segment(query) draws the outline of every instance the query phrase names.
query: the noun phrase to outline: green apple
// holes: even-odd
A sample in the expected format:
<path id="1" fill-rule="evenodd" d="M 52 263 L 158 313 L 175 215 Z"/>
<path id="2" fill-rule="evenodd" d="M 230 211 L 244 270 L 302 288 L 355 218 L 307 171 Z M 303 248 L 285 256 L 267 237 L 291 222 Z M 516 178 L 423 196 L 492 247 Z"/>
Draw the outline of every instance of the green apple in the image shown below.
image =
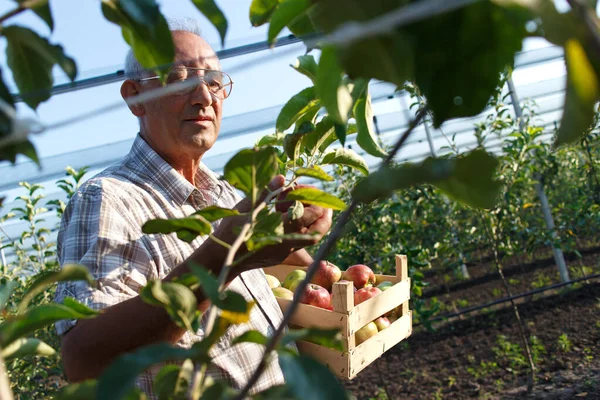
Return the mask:
<path id="1" fill-rule="evenodd" d="M 306 276 L 306 272 L 304 270 L 296 269 L 298 270 L 294 270 L 287 274 L 282 284 L 283 287 L 292 291 L 296 291 L 295 290 L 298 285 Z"/>
<path id="2" fill-rule="evenodd" d="M 271 289 L 275 297 L 291 300 L 293 300 L 293 292 L 283 287 L 277 287 Z"/>
<path id="3" fill-rule="evenodd" d="M 267 274 L 266 275 L 265 273 L 268 284 L 271 289 L 278 287 L 282 286 L 281 285 L 280 281 L 274 276 Z"/>

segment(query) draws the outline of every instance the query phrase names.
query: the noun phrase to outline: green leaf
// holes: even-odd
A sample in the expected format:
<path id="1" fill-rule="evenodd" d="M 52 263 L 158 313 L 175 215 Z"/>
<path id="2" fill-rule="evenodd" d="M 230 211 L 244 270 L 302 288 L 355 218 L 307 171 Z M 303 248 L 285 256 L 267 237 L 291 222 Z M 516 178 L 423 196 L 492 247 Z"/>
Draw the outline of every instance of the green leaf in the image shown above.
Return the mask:
<path id="1" fill-rule="evenodd" d="M 317 70 L 316 83 L 315 84 L 317 95 L 333 120 L 338 123 L 344 125 L 347 123 L 348 115 L 352 106 L 352 98 L 348 89 L 343 80 L 342 70 L 338 62 L 334 47 L 328 46 L 322 49 L 322 52 Z"/>
<path id="2" fill-rule="evenodd" d="M 195 213 L 187 217 L 178 219 L 156 219 L 148 221 L 142 226 L 142 232 L 149 234 L 165 234 L 176 233 L 179 239 L 183 240 L 189 243 L 193 241 L 198 236 L 207 235 L 212 232 L 212 224 L 201 215 Z"/>
<path id="3" fill-rule="evenodd" d="M 42 19 L 48 26 L 51 32 L 52 32 L 54 28 L 54 24 L 52 15 L 48 0 L 32 2 L 27 2 L 24 0 L 18 0 L 19 5 L 24 6 L 30 9 Z"/>
<path id="4" fill-rule="evenodd" d="M 18 282 L 14 280 L 10 280 L 3 283 L 0 283 L 0 311 L 3 311 L 6 306 L 7 302 L 15 288 L 18 286 Z"/>
<path id="5" fill-rule="evenodd" d="M 188 349 L 177 347 L 164 343 L 158 343 L 141 348 L 137 350 L 120 356 L 113 361 L 103 372 L 98 380 L 97 391 L 97 399 L 119 399 L 126 395 L 134 386 L 136 377 L 143 372 L 149 367 L 158 363 L 170 361 L 182 361 L 189 358 L 198 359 L 205 361 L 209 359 L 208 355 L 198 350 L 198 346 Z"/>
<path id="6" fill-rule="evenodd" d="M 277 151 L 272 147 L 261 147 L 263 148 L 245 149 L 241 150 L 228 161 L 224 168 L 224 177 L 231 185 L 238 189 L 243 191 L 252 200 L 252 204 L 256 204 L 259 193 L 266 188 L 268 184 L 278 172 Z"/>
<path id="7" fill-rule="evenodd" d="M 324 155 L 324 156 L 321 162 L 323 164 L 328 164 L 345 165 L 355 169 L 359 171 L 365 175 L 368 175 L 369 169 L 364 159 L 351 149 L 339 148 Z"/>
<path id="8" fill-rule="evenodd" d="M 155 280 L 148 283 L 140 292 L 140 296 L 146 303 L 164 308 L 167 312 L 172 320 L 180 327 L 189 331 L 194 332 L 198 329 L 200 313 L 197 309 L 197 302 L 196 297 L 192 291 L 182 284 L 170 282 L 163 282 L 159 280 Z"/>
<path id="9" fill-rule="evenodd" d="M 301 148 L 302 138 L 306 135 L 311 133 L 315 130 L 315 126 L 312 122 L 306 121 L 302 122 L 298 127 L 300 120 L 298 120 L 296 124 L 297 128 L 294 133 L 285 135 L 283 141 L 283 146 L 285 154 L 287 155 L 289 159 L 294 160 L 298 159 L 299 155 L 303 149 Z"/>
<path id="10" fill-rule="evenodd" d="M 476 150 L 456 158 L 428 158 L 419 164 L 404 164 L 398 167 L 390 167 L 382 168 L 366 177 L 355 186 L 352 194 L 354 198 L 366 203 L 389 196 L 396 190 L 406 189 L 412 186 L 425 183 L 433 184 L 457 200 L 474 207 L 490 208 L 494 206 L 500 190 L 500 183 L 494 179 L 494 173 L 498 162 L 497 159 L 483 150 Z"/>
<path id="11" fill-rule="evenodd" d="M 373 127 L 373 116 L 370 95 L 367 87 L 361 96 L 357 100 L 353 110 L 356 121 L 357 129 L 357 142 L 361 148 L 371 155 L 382 158 L 387 156 L 387 153 L 378 144 L 376 134 Z"/>
<path id="12" fill-rule="evenodd" d="M 344 210 L 346 206 L 343 201 L 335 196 L 322 191 L 316 188 L 307 188 L 298 188 L 288 193 L 285 199 L 289 201 L 296 200 L 301 201 L 302 203 L 315 205 L 336 210 Z"/>
<path id="13" fill-rule="evenodd" d="M 61 389 L 59 393 L 52 399 L 56 400 L 80 400 L 84 399 L 91 400 L 96 399 L 97 380 L 93 379 L 89 379 L 78 383 L 72 383 L 68 385 Z"/>
<path id="14" fill-rule="evenodd" d="M 234 345 L 242 343 L 253 343 L 266 346 L 269 340 L 264 334 L 258 331 L 254 330 L 250 330 L 245 332 L 237 337 L 233 338 L 231 345 Z"/>
<path id="15" fill-rule="evenodd" d="M 6 347 L 1 350 L 1 355 L 5 362 L 9 362 L 14 359 L 27 357 L 28 356 L 46 356 L 46 357 L 54 355 L 56 352 L 53 348 L 39 339 L 31 338 L 21 338 L 14 341 Z"/>
<path id="16" fill-rule="evenodd" d="M 209 271 L 202 267 L 195 265 L 190 265 L 191 273 L 199 279 L 201 289 L 205 295 L 212 303 L 214 305 L 223 310 L 234 312 L 242 313 L 246 311 L 248 307 L 248 304 L 242 295 L 236 292 L 230 291 L 219 292 L 219 284 L 217 278 L 212 275 Z"/>
<path id="17" fill-rule="evenodd" d="M 244 311 L 239 311 L 223 310 L 220 317 L 229 324 L 238 324 L 245 323 L 249 322 L 251 311 L 255 304 L 254 300 L 246 303 L 246 307 Z M 238 294 L 234 292 L 230 292 L 226 291 L 225 293 L 233 293 Z"/>
<path id="18" fill-rule="evenodd" d="M 155 395 L 158 396 L 158 400 L 186 400 L 186 395 L 193 379 L 194 367 L 193 363 L 191 359 L 186 359 L 181 366 L 170 364 L 166 365 L 159 371 L 154 380 L 153 387 Z"/>
<path id="19" fill-rule="evenodd" d="M 313 343 L 333 349 L 342 352 L 344 351 L 341 335 L 339 329 L 302 328 L 304 329 L 291 330 L 285 334 L 281 341 L 280 346 L 284 347 L 296 341 L 301 340 Z"/>
<path id="20" fill-rule="evenodd" d="M 292 205 L 287 209 L 288 216 L 292 221 L 300 219 L 304 214 L 304 206 L 301 202 L 297 201 L 294 201 Z"/>
<path id="21" fill-rule="evenodd" d="M 256 143 L 255 147 L 274 146 L 281 146 L 283 143 L 284 134 L 282 133 L 277 133 L 273 134 L 268 134 L 260 138 Z"/>
<path id="22" fill-rule="evenodd" d="M 563 116 L 560 125 L 555 142 L 555 146 L 559 146 L 573 142 L 582 137 L 588 130 L 593 123 L 595 112 L 595 105 L 600 97 L 600 89 L 598 79 L 592 65 L 587 56 L 584 48 L 581 43 L 574 39 L 569 39 L 565 44 L 565 55 L 567 70 L 567 83 L 566 96 Z"/>
<path id="23" fill-rule="evenodd" d="M 98 313 L 82 305 L 78 306 L 85 308 L 86 312 L 79 308 L 74 307 L 65 300 L 66 304 L 45 304 L 29 308 L 24 314 L 7 321 L 0 325 L 0 347 L 5 347 L 16 339 L 30 334 L 42 328 L 64 319 L 80 319 L 92 317 Z"/>
<path id="24" fill-rule="evenodd" d="M 273 44 L 278 35 L 285 27 L 294 22 L 295 19 L 302 16 L 305 11 L 309 8 L 311 4 L 310 0 L 282 0 L 279 5 L 272 14 L 268 32 L 268 43 Z"/>
<path id="25" fill-rule="evenodd" d="M 345 145 L 345 142 L 347 134 L 346 125 L 344 124 L 334 123 L 334 130 L 336 138 L 339 140 L 342 145 Z"/>
<path id="26" fill-rule="evenodd" d="M 332 181 L 335 179 L 326 173 L 320 166 L 316 165 L 308 168 L 299 168 L 294 171 L 295 176 L 305 176 L 314 178 L 323 181 Z"/>
<path id="27" fill-rule="evenodd" d="M 349 399 L 348 395 L 329 369 L 310 357 L 302 355 L 296 356 L 290 354 L 286 352 L 279 352 L 279 363 L 285 378 L 286 385 L 290 387 L 291 391 L 297 398 L 304 399 L 319 400 L 342 399 Z"/>
<path id="28" fill-rule="evenodd" d="M 239 211 L 232 209 L 224 208 L 217 206 L 212 206 L 206 207 L 200 210 L 195 212 L 194 215 L 200 215 L 210 222 L 213 222 L 223 218 L 240 215 Z"/>
<path id="29" fill-rule="evenodd" d="M 53 82 L 52 69 L 54 65 L 59 65 L 71 80 L 75 79 L 77 72 L 76 66 L 73 59 L 65 55 L 61 46 L 50 44 L 47 40 L 28 28 L 14 25 L 2 28 L 2 32 L 8 41 L 6 50 L 7 62 L 13 73 L 13 76 L 24 102 L 35 110 L 39 104 L 49 98 Z"/>
<path id="30" fill-rule="evenodd" d="M 285 104 L 277 118 L 276 125 L 277 132 L 283 132 L 289 128 L 301 117 L 307 113 L 312 108 L 313 108 L 318 101 L 316 98 L 315 89 L 313 86 L 308 88 L 304 89 L 295 95 Z"/>
<path id="31" fill-rule="evenodd" d="M 257 251 L 266 246 L 272 244 L 281 243 L 282 239 L 280 238 L 284 233 L 284 228 L 280 213 L 269 213 L 268 209 L 263 209 L 258 215 L 256 224 L 252 228 L 252 236 L 247 240 L 246 245 L 249 251 Z"/>
<path id="32" fill-rule="evenodd" d="M 224 47 L 224 42 L 228 27 L 227 19 L 223 13 L 217 5 L 214 0 L 192 0 L 197 9 L 213 24 L 220 34 L 221 42 L 222 47 Z"/>
<path id="33" fill-rule="evenodd" d="M 19 305 L 19 313 L 23 312 L 27 307 L 31 300 L 38 294 L 44 291 L 49 286 L 58 282 L 83 280 L 87 281 L 89 285 L 94 285 L 94 281 L 87 267 L 79 265 L 71 264 L 69 265 L 65 265 L 58 271 L 43 272 L 34 277 L 34 280 L 24 294 Z"/>
<path id="34" fill-rule="evenodd" d="M 0 160 L 5 160 L 9 161 L 14 165 L 18 154 L 22 154 L 29 158 L 33 161 L 41 168 L 41 165 L 34 146 L 29 140 L 25 140 L 25 141 L 14 143 L 0 148 Z"/>
<path id="35" fill-rule="evenodd" d="M 278 4 L 278 0 L 252 0 L 250 7 L 250 13 L 249 15 L 251 24 L 256 27 L 256 26 L 260 26 L 268 22 L 271 16 Z"/>
<path id="36" fill-rule="evenodd" d="M 296 400 L 297 398 L 294 394 L 291 388 L 287 385 L 276 385 L 269 388 L 265 390 L 255 394 L 250 398 L 253 400 L 270 400 L 274 399 L 283 400 Z"/>
<path id="37" fill-rule="evenodd" d="M 110 0 L 102 0 L 101 8 L 106 19 L 120 26 L 122 30 L 122 35 L 124 39 L 131 47 L 136 59 L 144 68 L 156 70 L 160 67 L 164 68 L 158 72 L 163 76 L 165 72 L 164 66 L 170 66 L 174 59 L 175 53 L 170 29 L 155 0 L 145 0 L 141 1 L 131 0 L 124 1 Z"/>
<path id="38" fill-rule="evenodd" d="M 318 68 L 314 58 L 312 55 L 304 55 L 298 57 L 294 64 L 291 65 L 295 70 L 299 72 L 308 77 L 312 81 L 313 85 L 316 85 L 317 77 L 317 70 Z"/>

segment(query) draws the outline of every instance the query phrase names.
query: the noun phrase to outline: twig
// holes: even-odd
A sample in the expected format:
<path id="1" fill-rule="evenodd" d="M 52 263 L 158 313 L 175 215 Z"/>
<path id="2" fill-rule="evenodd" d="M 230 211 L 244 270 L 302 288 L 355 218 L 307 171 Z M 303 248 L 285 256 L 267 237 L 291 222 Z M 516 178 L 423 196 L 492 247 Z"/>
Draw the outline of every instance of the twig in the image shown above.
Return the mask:
<path id="1" fill-rule="evenodd" d="M 270 339 L 266 347 L 264 355 L 256 370 L 234 400 L 243 400 L 248 394 L 253 385 L 256 383 L 266 366 L 266 360 L 269 354 L 274 350 L 291 318 L 298 306 L 301 295 L 309 283 L 316 272 L 320 262 L 335 244 L 342 234 L 345 226 L 358 203 L 357 199 L 353 199 L 347 209 L 340 214 L 333 229 L 325 241 L 319 248 L 314 257 L 314 260 L 307 270 L 305 279 L 299 284 L 294 294 L 293 299 L 285 313 L 281 323 Z M 386 165 L 390 163 L 416 126 L 420 123 L 425 114 L 424 110 L 419 112 L 382 164 Z"/>

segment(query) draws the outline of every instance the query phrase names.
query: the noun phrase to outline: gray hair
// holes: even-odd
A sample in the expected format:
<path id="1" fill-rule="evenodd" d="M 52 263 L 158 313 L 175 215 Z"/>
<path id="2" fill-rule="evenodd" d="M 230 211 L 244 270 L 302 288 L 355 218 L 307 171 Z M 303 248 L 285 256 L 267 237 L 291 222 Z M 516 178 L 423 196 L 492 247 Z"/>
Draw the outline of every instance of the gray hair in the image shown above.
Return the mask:
<path id="1" fill-rule="evenodd" d="M 124 74 L 127 79 L 138 79 L 142 77 L 149 76 L 151 73 L 143 68 L 136 58 L 131 48 L 126 55 L 124 66 Z M 202 38 L 202 33 L 199 22 L 194 19 L 190 18 L 183 18 L 179 19 L 167 19 L 170 32 L 179 31 L 185 31 L 196 35 Z"/>

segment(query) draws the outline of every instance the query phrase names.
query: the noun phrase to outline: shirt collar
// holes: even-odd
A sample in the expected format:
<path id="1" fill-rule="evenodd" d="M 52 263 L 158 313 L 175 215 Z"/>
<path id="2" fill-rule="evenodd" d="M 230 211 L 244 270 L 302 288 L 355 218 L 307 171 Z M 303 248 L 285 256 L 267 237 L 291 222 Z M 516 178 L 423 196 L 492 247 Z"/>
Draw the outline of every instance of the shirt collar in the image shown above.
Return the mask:
<path id="1" fill-rule="evenodd" d="M 212 190 L 216 188 L 222 189 L 221 183 L 215 173 L 209 169 L 202 162 L 195 175 L 196 188 L 180 174 L 169 164 L 138 134 L 126 159 L 126 164 L 133 168 L 137 173 L 142 175 L 147 182 L 151 182 L 162 189 L 167 197 L 171 199 L 175 204 L 180 206 L 184 204 L 189 197 L 194 191 L 199 191 Z"/>

